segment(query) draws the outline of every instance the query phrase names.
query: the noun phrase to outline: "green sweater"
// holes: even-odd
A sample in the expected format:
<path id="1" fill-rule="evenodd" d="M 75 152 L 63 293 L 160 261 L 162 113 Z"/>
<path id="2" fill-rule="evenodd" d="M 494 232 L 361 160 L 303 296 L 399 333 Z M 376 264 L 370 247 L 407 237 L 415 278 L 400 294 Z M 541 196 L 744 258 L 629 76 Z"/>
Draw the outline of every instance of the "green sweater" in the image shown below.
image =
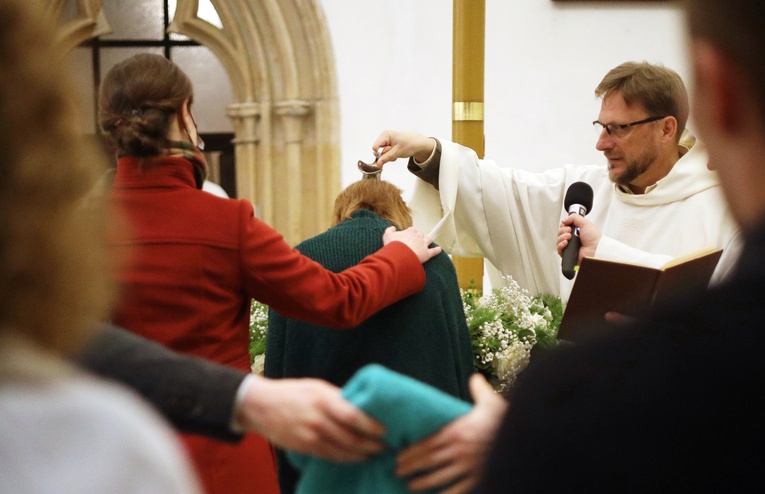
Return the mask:
<path id="1" fill-rule="evenodd" d="M 353 329 L 339 330 L 285 318 L 274 311 L 270 312 L 264 375 L 272 378 L 317 377 L 342 387 L 357 370 L 368 364 L 375 363 L 419 380 L 458 398 L 470 400 L 467 381 L 473 371 L 471 342 L 465 319 L 454 266 L 447 254 L 442 253 L 425 263 L 426 283 L 422 291 L 384 309 Z M 352 219 L 344 221 L 323 233 L 299 244 L 296 248 L 335 273 L 355 265 L 362 259 L 382 247 L 382 235 L 389 224 L 371 211 L 364 210 L 355 212 Z M 283 494 L 293 493 L 294 487 L 281 456 L 279 466 Z"/>

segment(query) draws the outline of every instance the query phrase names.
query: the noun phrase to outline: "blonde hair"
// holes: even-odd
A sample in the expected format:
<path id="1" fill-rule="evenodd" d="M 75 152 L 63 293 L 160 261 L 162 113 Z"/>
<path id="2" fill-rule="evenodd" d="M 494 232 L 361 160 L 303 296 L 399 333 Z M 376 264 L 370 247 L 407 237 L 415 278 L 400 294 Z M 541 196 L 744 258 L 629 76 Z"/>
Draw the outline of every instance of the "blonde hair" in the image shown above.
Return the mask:
<path id="1" fill-rule="evenodd" d="M 75 349 L 95 327 L 95 322 L 106 314 L 112 292 L 106 252 L 104 210 L 90 199 L 88 208 L 82 206 L 101 171 L 105 170 L 103 156 L 78 133 L 72 88 L 63 68 L 63 56 L 53 44 L 52 33 L 56 31 L 49 19 L 22 0 L 3 0 L 0 4 L 0 147 L 0 315 L 0 330 L 24 334 L 44 347 L 59 352 Z"/>
<path id="2" fill-rule="evenodd" d="M 339 194 L 335 200 L 333 214 L 333 225 L 351 218 L 353 213 L 359 210 L 366 209 L 371 211 L 401 230 L 412 226 L 412 220 L 411 211 L 401 196 L 402 191 L 390 182 L 372 179 L 363 179 L 350 185 Z"/>

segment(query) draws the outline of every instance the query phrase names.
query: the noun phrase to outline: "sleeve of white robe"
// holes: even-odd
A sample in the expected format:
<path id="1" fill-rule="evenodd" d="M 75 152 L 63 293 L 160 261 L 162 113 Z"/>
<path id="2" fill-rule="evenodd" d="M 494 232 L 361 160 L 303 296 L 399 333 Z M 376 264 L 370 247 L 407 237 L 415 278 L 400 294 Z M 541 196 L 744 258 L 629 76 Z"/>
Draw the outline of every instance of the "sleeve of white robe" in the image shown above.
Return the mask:
<path id="1" fill-rule="evenodd" d="M 560 168 L 541 173 L 533 173 L 522 170 L 500 167 L 490 160 L 479 160 L 474 150 L 449 142 L 441 142 L 442 148 L 439 178 L 439 191 L 423 181 L 417 181 L 410 204 L 414 213 L 415 227 L 432 233 L 435 241 L 451 254 L 469 257 L 485 257 L 503 273 L 512 275 L 517 282 L 533 293 L 558 293 L 560 259 L 555 248 L 566 186 L 567 168 Z"/>
<path id="2" fill-rule="evenodd" d="M 556 246 L 559 222 L 565 215 L 563 204 L 566 190 L 574 181 L 585 181 L 593 187 L 595 200 L 589 218 L 603 234 L 595 257 L 659 267 L 675 257 L 705 246 L 725 248 L 713 280 L 718 280 L 734 266 L 739 243 L 735 222 L 727 219 L 726 208 L 715 187 L 717 179 L 706 171 L 705 156 L 700 148 L 698 158 L 684 164 L 665 179 L 664 189 L 647 196 L 619 197 L 604 166 L 582 166 L 570 165 L 540 173 L 500 167 L 490 160 L 480 160 L 471 149 L 449 142 L 442 142 L 438 190 L 422 180 L 417 180 L 411 203 L 417 228 L 431 232 L 436 242 L 452 255 L 487 258 L 502 274 L 508 274 L 532 293 L 554 293 L 567 300 L 573 282 L 562 277 Z M 647 223 L 632 235 L 625 235 L 634 218 Z M 694 202 L 686 202 L 683 195 L 689 182 L 699 191 L 688 190 Z M 673 224 L 696 230 L 686 233 L 665 226 Z M 662 202 L 661 196 L 672 182 L 677 182 L 669 191 L 669 200 Z"/>

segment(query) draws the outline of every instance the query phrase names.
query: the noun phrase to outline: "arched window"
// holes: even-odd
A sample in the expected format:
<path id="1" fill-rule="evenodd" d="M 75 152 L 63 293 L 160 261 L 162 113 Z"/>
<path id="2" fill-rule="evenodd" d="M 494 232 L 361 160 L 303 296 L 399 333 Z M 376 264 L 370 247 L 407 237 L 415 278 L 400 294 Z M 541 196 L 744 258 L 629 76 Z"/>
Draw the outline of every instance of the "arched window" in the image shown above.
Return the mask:
<path id="1" fill-rule="evenodd" d="M 71 52 L 71 61 L 76 69 L 77 81 L 83 101 L 84 132 L 97 134 L 97 94 L 103 77 L 111 67 L 134 54 L 142 52 L 161 54 L 176 63 L 191 78 L 195 92 L 194 112 L 205 147 L 209 166 L 210 180 L 220 184 L 232 198 L 236 196 L 235 170 L 232 123 L 226 114 L 226 107 L 234 102 L 233 91 L 226 72 L 215 55 L 206 47 L 186 36 L 167 32 L 176 8 L 176 0 L 103 0 L 96 35 Z M 219 16 L 210 0 L 199 0 L 197 17 L 219 28 L 223 27 Z M 78 0 L 68 0 L 60 18 L 64 23 L 79 15 Z"/>
<path id="2" fill-rule="evenodd" d="M 207 149 L 218 150 L 207 159 L 215 179 L 215 162 L 220 162 L 220 183 L 231 196 L 251 200 L 257 216 L 281 232 L 292 245 L 328 228 L 333 199 L 340 189 L 339 120 L 337 85 L 331 41 L 319 0 L 39 0 L 60 23 L 59 42 L 69 52 L 81 88 L 86 133 L 96 134 L 96 94 L 102 75 L 114 64 L 138 51 L 153 51 L 171 58 L 190 76 L 195 87 L 195 115 Z"/>

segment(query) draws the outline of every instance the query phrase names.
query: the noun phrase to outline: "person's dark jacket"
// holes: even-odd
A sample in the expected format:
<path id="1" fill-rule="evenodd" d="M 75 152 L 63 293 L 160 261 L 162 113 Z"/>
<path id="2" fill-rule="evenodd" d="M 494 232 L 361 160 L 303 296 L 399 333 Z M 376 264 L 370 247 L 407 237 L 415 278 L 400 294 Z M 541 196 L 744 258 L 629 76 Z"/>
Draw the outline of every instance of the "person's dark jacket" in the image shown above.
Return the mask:
<path id="1" fill-rule="evenodd" d="M 242 436 L 231 431 L 230 427 L 237 390 L 245 377 L 246 373 L 196 357 L 181 355 L 147 339 L 112 325 L 105 325 L 104 329 L 77 357 L 82 366 L 100 376 L 117 381 L 135 390 L 158 409 L 173 425 L 184 432 L 196 433 L 231 442 L 237 441 Z"/>
<path id="2" fill-rule="evenodd" d="M 761 396 L 765 389 L 765 325 L 762 320 L 765 297 L 765 224 L 761 224 L 747 239 L 737 269 L 727 284 L 715 287 L 696 300 L 678 301 L 625 328 L 602 328 L 604 336 L 595 341 L 570 346 L 534 359 L 517 382 L 509 409 L 490 455 L 479 493 L 522 492 L 746 492 L 762 490 L 761 460 L 765 455 L 765 422 Z"/>

